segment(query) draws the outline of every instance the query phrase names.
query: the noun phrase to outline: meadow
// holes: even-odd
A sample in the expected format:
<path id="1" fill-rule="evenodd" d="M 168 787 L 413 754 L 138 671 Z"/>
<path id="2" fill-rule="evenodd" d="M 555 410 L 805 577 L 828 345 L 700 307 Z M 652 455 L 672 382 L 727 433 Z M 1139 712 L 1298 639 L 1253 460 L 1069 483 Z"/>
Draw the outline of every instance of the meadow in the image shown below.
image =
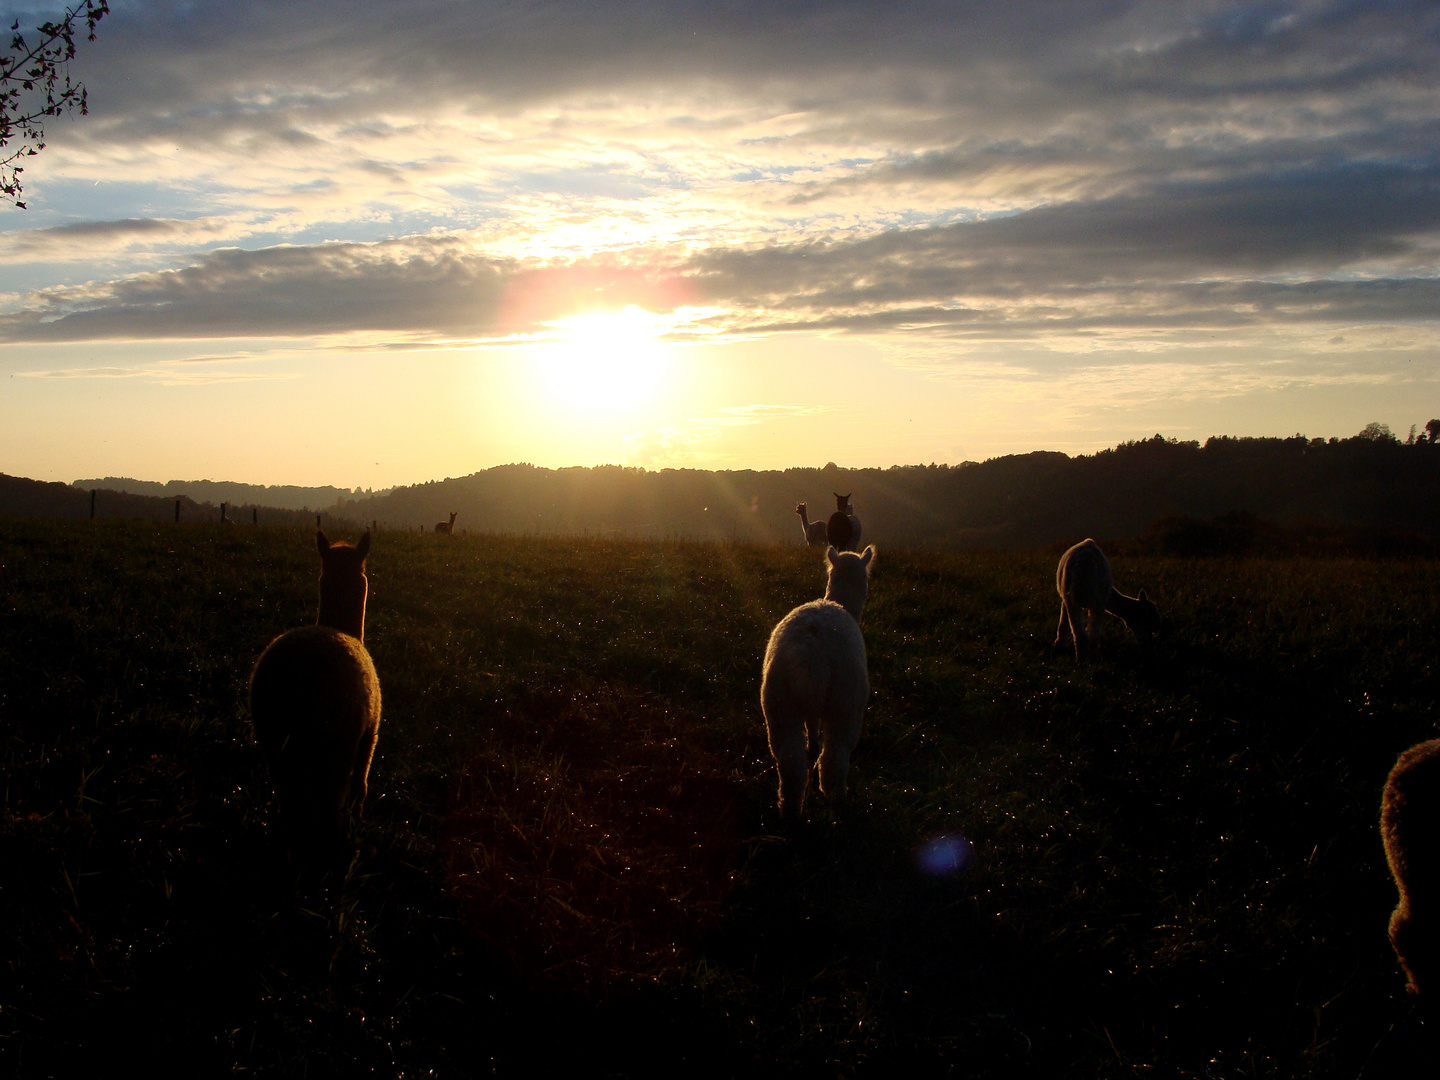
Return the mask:
<path id="1" fill-rule="evenodd" d="M 810 801 L 802 828 L 781 831 L 757 690 L 767 633 L 789 608 L 823 593 L 823 564 L 812 550 L 707 543 L 389 534 L 374 539 L 366 637 L 383 685 L 384 715 L 365 816 L 345 857 L 307 873 L 289 868 L 274 841 L 276 810 L 245 708 L 248 670 L 273 635 L 313 620 L 318 595 L 313 531 L 278 528 L 0 520 L 0 740 L 5 768 L 0 873 L 0 1072 L 19 1077 L 62 1075 L 139 1059 L 153 1072 L 466 1077 L 544 1072 L 734 1074 L 1103 1077 L 1355 1077 L 1390 1028 L 1414 1020 L 1384 928 L 1395 899 L 1376 825 L 1383 778 L 1401 748 L 1440 733 L 1440 565 L 1432 560 L 1115 558 L 1116 585 L 1160 604 L 1166 632 L 1148 653 L 1109 619 L 1102 663 L 1078 669 L 1069 648 L 1055 650 L 1054 554 L 878 552 L 864 621 L 873 692 L 845 806 Z M 916 851 L 940 836 L 965 838 L 968 864 L 926 873 Z"/>

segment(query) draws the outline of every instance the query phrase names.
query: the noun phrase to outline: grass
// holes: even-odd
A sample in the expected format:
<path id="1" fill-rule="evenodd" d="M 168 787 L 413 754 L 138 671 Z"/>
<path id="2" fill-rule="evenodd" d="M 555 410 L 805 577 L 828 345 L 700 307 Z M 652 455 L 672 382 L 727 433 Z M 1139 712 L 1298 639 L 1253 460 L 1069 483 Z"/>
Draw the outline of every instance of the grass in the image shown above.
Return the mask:
<path id="1" fill-rule="evenodd" d="M 1058 613 L 1051 554 L 879 554 L 864 622 L 874 689 L 846 806 L 811 805 L 799 832 L 781 836 L 757 692 L 768 629 L 792 606 L 821 594 L 824 572 L 812 552 L 721 545 L 381 534 L 372 555 L 368 639 L 383 685 L 384 718 L 366 815 L 348 855 L 318 872 L 295 875 L 273 847 L 275 809 L 244 707 L 249 666 L 274 633 L 313 620 L 318 564 L 309 532 L 116 522 L 54 523 L 0 521 L 0 867 L 0 1072 L 55 1076 L 134 1057 L 157 1071 L 283 1075 L 507 1075 L 581 1063 L 602 1075 L 667 1071 L 1012 1076 L 1351 1077 L 1410 1007 L 1384 929 L 1394 898 L 1377 832 L 1379 791 L 1399 749 L 1440 732 L 1440 565 L 1430 561 L 1116 559 L 1118 583 L 1158 599 L 1168 630 L 1149 656 L 1111 619 L 1103 663 L 1083 670 L 1050 646 Z M 974 856 L 963 872 L 932 878 L 917 869 L 916 847 L 941 834 L 966 837 Z"/>

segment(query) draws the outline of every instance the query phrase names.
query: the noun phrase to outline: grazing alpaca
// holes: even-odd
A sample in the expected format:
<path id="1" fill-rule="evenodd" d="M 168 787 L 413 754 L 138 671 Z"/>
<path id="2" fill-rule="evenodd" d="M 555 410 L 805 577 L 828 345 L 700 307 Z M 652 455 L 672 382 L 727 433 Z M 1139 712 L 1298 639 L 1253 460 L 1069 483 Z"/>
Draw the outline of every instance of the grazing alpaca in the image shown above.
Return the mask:
<path id="1" fill-rule="evenodd" d="M 1399 902 L 1389 922 L 1389 938 L 1408 979 L 1407 992 L 1420 996 L 1434 982 L 1440 955 L 1440 839 L 1440 738 L 1414 745 L 1401 754 L 1388 777 L 1383 793 L 1381 826 L 1387 860 L 1399 892 Z"/>
<path id="2" fill-rule="evenodd" d="M 363 569 L 371 542 L 368 531 L 355 546 L 331 542 L 317 529 L 317 545 L 322 562 L 317 625 L 293 629 L 274 639 L 258 659 L 250 680 L 250 705 L 256 736 L 264 752 L 280 806 L 283 827 L 293 848 L 319 850 L 336 847 L 343 832 L 347 810 L 359 818 L 367 792 L 367 778 L 376 743 L 381 709 L 380 686 L 371 658 L 363 643 L 367 580 Z"/>
<path id="3" fill-rule="evenodd" d="M 1160 628 L 1160 619 L 1157 608 L 1142 589 L 1137 597 L 1129 597 L 1114 589 L 1111 569 L 1105 555 L 1092 539 L 1087 539 L 1065 551 L 1058 563 L 1056 585 L 1063 603 L 1054 646 L 1060 644 L 1067 621 L 1074 641 L 1077 661 L 1083 660 L 1099 649 L 1100 613 L 1107 611 L 1123 620 L 1141 643 L 1147 642 Z M 1082 607 L 1086 612 L 1083 624 L 1078 614 Z"/>
<path id="4" fill-rule="evenodd" d="M 822 521 L 809 522 L 806 503 L 801 503 L 796 506 L 795 511 L 800 517 L 802 524 L 802 529 L 806 542 L 810 546 L 828 546 L 828 541 L 826 535 L 826 522 Z"/>
<path id="5" fill-rule="evenodd" d="M 812 756 L 818 751 L 820 791 L 831 802 L 845 799 L 850 756 L 858 742 L 869 691 L 866 650 L 859 624 L 868 591 L 868 574 L 875 549 L 869 548 L 860 556 L 830 548 L 825 555 L 829 568 L 825 598 L 796 607 L 773 629 L 764 658 L 761 699 L 770 748 L 779 772 L 779 809 L 783 819 L 797 819 L 803 806 Z"/>
<path id="6" fill-rule="evenodd" d="M 457 512 L 451 512 L 449 522 L 441 522 L 436 524 L 435 529 L 435 533 L 449 534 L 453 534 L 453 526 L 457 516 Z"/>
<path id="7" fill-rule="evenodd" d="M 850 550 L 859 550 L 862 542 L 862 528 L 861 523 L 854 513 L 850 501 L 851 496 L 834 493 L 836 500 L 837 512 L 846 515 L 849 520 L 851 528 L 848 544 Z"/>

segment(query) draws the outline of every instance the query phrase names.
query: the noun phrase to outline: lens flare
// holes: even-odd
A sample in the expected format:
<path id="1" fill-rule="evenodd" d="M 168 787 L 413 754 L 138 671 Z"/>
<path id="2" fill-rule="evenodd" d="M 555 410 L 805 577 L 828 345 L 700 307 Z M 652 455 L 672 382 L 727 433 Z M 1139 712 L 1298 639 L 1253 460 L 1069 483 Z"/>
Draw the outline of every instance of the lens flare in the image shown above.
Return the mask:
<path id="1" fill-rule="evenodd" d="M 958 835 L 940 835 L 925 842 L 916 849 L 916 863 L 921 872 L 932 877 L 948 877 L 959 873 L 967 868 L 973 857 L 973 846 L 965 837 Z"/>

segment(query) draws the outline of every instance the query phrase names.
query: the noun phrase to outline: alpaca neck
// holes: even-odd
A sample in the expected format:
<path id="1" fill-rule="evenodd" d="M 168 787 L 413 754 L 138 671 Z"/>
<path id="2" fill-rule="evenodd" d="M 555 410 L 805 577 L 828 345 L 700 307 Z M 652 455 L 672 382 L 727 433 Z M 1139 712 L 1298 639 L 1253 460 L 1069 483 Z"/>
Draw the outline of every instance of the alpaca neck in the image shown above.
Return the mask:
<path id="1" fill-rule="evenodd" d="M 866 590 L 862 588 L 846 588 L 842 585 L 838 585 L 833 579 L 827 583 L 825 599 L 840 604 L 855 620 L 857 625 L 861 620 L 866 599 Z"/>
<path id="2" fill-rule="evenodd" d="M 1129 625 L 1143 610 L 1141 602 L 1138 598 L 1128 596 L 1112 588 L 1110 596 L 1105 606 L 1106 611 L 1119 617 Z"/>
<path id="3" fill-rule="evenodd" d="M 347 590 L 351 595 L 337 596 L 322 588 L 317 625 L 331 628 L 363 641 L 366 597 L 366 589 L 363 584 L 357 594 L 352 590 Z"/>

